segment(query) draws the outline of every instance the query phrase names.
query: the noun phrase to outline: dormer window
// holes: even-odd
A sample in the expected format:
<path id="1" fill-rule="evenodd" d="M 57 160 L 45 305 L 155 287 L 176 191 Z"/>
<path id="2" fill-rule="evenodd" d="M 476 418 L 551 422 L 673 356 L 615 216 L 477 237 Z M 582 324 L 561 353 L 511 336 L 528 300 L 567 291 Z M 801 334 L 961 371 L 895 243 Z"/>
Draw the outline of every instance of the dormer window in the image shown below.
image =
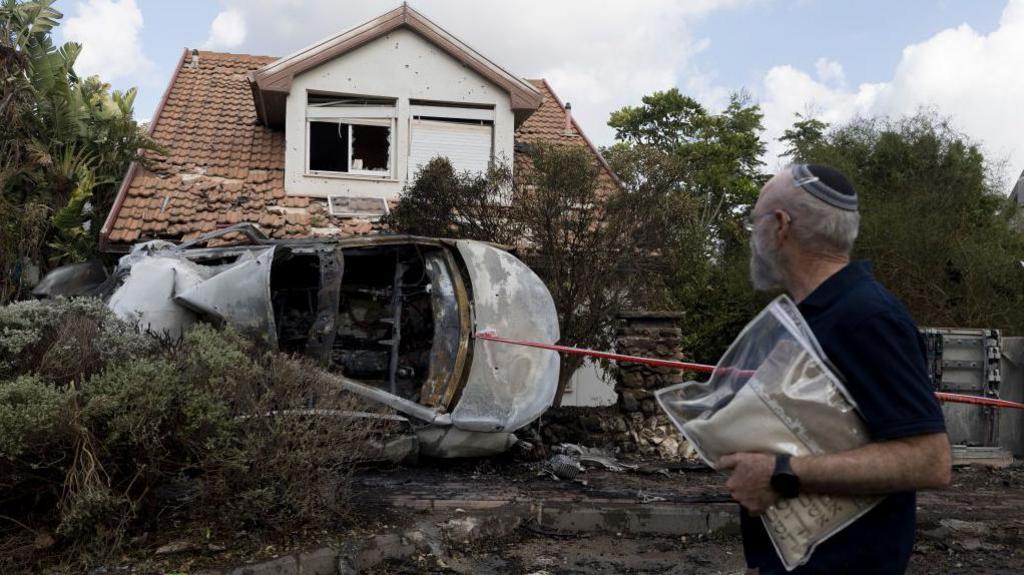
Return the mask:
<path id="1" fill-rule="evenodd" d="M 307 151 L 306 172 L 311 175 L 324 176 L 351 176 L 390 179 L 395 178 L 395 149 L 396 109 L 395 100 L 389 99 L 313 94 L 309 94 L 307 105 Z"/>

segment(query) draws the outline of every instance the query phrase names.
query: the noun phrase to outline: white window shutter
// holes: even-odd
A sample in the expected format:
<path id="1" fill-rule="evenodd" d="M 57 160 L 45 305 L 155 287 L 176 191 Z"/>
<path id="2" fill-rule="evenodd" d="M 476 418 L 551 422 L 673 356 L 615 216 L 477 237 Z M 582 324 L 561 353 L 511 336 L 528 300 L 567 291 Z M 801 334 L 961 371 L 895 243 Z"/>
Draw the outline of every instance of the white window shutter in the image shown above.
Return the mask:
<path id="1" fill-rule="evenodd" d="M 456 171 L 486 172 L 492 155 L 493 126 L 417 119 L 412 121 L 408 174 L 410 179 L 415 176 L 418 169 L 437 156 L 447 157 Z"/>

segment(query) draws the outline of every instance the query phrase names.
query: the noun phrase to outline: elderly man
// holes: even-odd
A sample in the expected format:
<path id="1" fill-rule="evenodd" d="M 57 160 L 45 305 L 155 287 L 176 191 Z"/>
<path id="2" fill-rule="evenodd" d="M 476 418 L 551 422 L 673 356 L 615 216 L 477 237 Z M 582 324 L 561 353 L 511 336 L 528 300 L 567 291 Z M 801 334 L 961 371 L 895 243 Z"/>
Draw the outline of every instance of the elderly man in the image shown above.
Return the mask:
<path id="1" fill-rule="evenodd" d="M 767 575 L 785 572 L 759 519 L 755 517 L 781 498 L 804 493 L 888 495 L 876 508 L 819 546 L 809 562 L 792 573 L 898 574 L 905 571 L 912 549 L 915 530 L 915 490 L 946 487 L 950 480 L 951 456 L 942 416 L 927 375 L 925 347 L 916 326 L 903 305 L 872 277 L 870 263 L 850 260 L 850 253 L 858 232 L 859 218 L 857 195 L 849 181 L 838 171 L 827 166 L 798 164 L 781 171 L 764 186 L 752 214 L 751 281 L 757 290 L 785 290 L 796 302 L 828 358 L 842 375 L 866 422 L 872 442 L 858 449 L 833 454 L 793 458 L 756 453 L 739 453 L 722 457 L 722 467 L 732 472 L 726 486 L 741 505 L 741 519 L 748 573 Z"/>

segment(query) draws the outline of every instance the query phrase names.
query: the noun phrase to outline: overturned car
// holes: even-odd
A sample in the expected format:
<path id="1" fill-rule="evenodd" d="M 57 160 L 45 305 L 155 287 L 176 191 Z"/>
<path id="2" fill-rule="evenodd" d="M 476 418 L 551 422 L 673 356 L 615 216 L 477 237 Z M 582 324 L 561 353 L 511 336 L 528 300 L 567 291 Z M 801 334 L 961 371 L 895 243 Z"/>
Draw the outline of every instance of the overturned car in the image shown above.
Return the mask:
<path id="1" fill-rule="evenodd" d="M 162 240 L 139 244 L 121 259 L 114 274 L 97 292 L 117 315 L 157 334 L 177 337 L 199 320 L 229 325 L 282 351 L 305 354 L 325 365 L 344 389 L 393 408 L 408 418 L 421 454 L 442 457 L 476 456 L 502 452 L 517 441 L 512 432 L 535 420 L 553 403 L 560 362 L 554 351 L 504 346 L 473 338 L 478 331 L 491 330 L 509 337 L 552 343 L 560 337 L 553 300 L 541 280 L 517 258 L 495 246 L 473 241 L 382 235 L 333 241 L 268 239 L 255 227 L 244 223 L 177 245 Z M 83 287 L 68 270 L 54 270 L 63 281 L 42 281 L 37 296 L 62 295 L 61 284 Z M 210 247 L 226 237 L 246 237 L 242 244 Z"/>

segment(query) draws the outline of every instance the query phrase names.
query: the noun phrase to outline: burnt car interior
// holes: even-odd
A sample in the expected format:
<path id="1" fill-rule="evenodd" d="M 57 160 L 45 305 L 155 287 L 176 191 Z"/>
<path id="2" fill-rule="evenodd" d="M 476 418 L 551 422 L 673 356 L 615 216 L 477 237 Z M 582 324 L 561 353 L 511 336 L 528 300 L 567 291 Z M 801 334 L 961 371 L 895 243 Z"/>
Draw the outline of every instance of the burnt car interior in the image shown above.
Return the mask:
<path id="1" fill-rule="evenodd" d="M 272 267 L 270 288 L 279 348 L 283 351 L 306 354 L 324 361 L 332 371 L 419 403 L 437 404 L 437 388 L 450 374 L 459 338 L 458 309 L 448 260 L 444 248 L 406 243 L 396 245 L 376 245 L 344 248 L 339 258 L 336 250 L 280 250 Z"/>

